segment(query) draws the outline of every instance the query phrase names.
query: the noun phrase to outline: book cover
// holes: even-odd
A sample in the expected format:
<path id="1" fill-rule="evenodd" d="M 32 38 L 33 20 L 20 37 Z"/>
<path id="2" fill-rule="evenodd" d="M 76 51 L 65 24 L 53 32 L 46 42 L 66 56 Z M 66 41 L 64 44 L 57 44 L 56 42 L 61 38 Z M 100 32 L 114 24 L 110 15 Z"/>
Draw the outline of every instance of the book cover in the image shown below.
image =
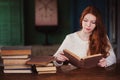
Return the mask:
<path id="1" fill-rule="evenodd" d="M 101 54 L 97 54 L 88 56 L 81 58 L 74 53 L 66 49 L 63 50 L 65 56 L 68 58 L 70 63 L 75 66 L 79 68 L 89 68 L 96 67 L 97 66 L 100 59 L 102 59 L 103 55 Z"/>
<path id="2" fill-rule="evenodd" d="M 55 65 L 51 62 L 52 63 L 49 63 L 45 66 L 50 67 Z M 39 65 L 35 64 L 36 67 L 42 67 L 42 65 Z"/>
<path id="3" fill-rule="evenodd" d="M 1 47 L 1 50 L 29 50 L 33 47 L 31 46 L 5 46 Z"/>
<path id="4" fill-rule="evenodd" d="M 3 55 L 24 55 L 22 54 L 27 55 L 31 55 L 31 46 L 6 46 L 1 48 L 1 53 L 0 54 Z"/>
<path id="5" fill-rule="evenodd" d="M 1 53 L 0 54 L 3 55 L 31 55 L 31 50 L 1 50 Z"/>
<path id="6" fill-rule="evenodd" d="M 52 56 L 32 56 L 30 60 L 26 62 L 28 63 L 27 64 L 33 65 L 37 65 L 46 66 L 46 65 L 56 59 Z"/>

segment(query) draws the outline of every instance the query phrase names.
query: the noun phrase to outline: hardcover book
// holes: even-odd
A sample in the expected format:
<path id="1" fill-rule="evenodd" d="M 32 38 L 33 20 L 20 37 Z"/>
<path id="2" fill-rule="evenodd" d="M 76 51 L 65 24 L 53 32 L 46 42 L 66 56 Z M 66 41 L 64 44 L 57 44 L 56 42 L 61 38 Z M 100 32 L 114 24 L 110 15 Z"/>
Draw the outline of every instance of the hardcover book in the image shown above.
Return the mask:
<path id="1" fill-rule="evenodd" d="M 38 71 L 43 71 L 41 72 L 46 71 L 56 71 L 56 67 L 54 66 L 49 67 L 45 66 L 47 67 L 36 67 L 37 72 Z"/>
<path id="2" fill-rule="evenodd" d="M 28 60 L 30 60 L 30 58 L 22 59 L 17 59 L 5 58 L 7 59 L 3 59 L 3 62 L 4 66 L 9 65 L 25 65 Z"/>
<path id="3" fill-rule="evenodd" d="M 6 46 L 1 48 L 1 53 L 0 53 L 2 56 L 5 55 L 3 56 L 8 55 L 31 55 L 31 48 L 33 47 L 29 46 Z"/>
<path id="4" fill-rule="evenodd" d="M 8 65 L 4 66 L 4 69 L 31 69 L 31 66 L 29 65 Z"/>
<path id="5" fill-rule="evenodd" d="M 7 58 L 11 59 L 15 59 L 18 58 L 16 59 L 23 58 L 29 58 L 29 55 L 4 55 L 6 56 L 1 56 L 2 59 L 6 59 Z"/>
<path id="6" fill-rule="evenodd" d="M 103 55 L 101 54 L 96 54 L 88 56 L 82 58 L 78 56 L 74 53 L 66 49 L 63 50 L 65 56 L 68 58 L 70 63 L 75 66 L 79 68 L 89 68 L 96 67 L 97 66 L 100 59 L 102 59 Z"/>
<path id="7" fill-rule="evenodd" d="M 21 69 L 17 70 L 19 69 L 15 70 L 17 69 L 4 69 L 3 72 L 6 73 L 32 73 L 32 70 L 30 69 L 24 69 L 26 70 Z"/>
<path id="8" fill-rule="evenodd" d="M 54 71 L 39 71 L 38 74 L 49 74 L 56 73 L 56 70 L 52 70 Z"/>
<path id="9" fill-rule="evenodd" d="M 28 62 L 27 60 L 27 64 L 34 65 L 40 65 L 38 66 L 42 65 L 40 66 L 46 66 L 46 65 L 54 60 L 55 60 L 53 56 L 33 56 L 35 57 L 31 57 L 31 58 Z"/>

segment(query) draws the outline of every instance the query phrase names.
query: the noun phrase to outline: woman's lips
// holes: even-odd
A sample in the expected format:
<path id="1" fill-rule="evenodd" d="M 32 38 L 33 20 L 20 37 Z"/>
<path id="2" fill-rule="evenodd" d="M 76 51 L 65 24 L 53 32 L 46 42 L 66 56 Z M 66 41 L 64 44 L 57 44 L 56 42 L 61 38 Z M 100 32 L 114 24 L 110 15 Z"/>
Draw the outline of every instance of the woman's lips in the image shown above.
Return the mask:
<path id="1" fill-rule="evenodd" d="M 88 28 L 86 28 L 87 31 L 88 29 L 88 31 L 92 29 Z"/>

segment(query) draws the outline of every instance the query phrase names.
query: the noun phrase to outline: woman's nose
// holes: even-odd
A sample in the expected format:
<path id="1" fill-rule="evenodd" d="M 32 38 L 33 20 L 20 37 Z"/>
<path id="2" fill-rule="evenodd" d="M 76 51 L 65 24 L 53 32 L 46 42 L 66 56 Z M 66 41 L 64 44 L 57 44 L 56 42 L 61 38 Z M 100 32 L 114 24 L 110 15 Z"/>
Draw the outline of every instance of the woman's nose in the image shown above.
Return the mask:
<path id="1" fill-rule="evenodd" d="M 87 26 L 90 27 L 91 25 L 91 23 L 89 22 L 87 22 Z"/>

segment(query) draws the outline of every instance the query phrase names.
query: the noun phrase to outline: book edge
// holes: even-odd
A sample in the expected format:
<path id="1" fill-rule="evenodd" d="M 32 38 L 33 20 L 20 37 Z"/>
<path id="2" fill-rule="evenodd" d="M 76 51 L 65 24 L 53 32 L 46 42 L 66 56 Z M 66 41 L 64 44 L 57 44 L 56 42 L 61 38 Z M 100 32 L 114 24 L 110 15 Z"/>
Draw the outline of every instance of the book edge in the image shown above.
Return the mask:
<path id="1" fill-rule="evenodd" d="M 74 53 L 67 49 L 64 49 L 63 52 L 69 54 L 78 60 L 81 60 L 81 58 Z"/>

